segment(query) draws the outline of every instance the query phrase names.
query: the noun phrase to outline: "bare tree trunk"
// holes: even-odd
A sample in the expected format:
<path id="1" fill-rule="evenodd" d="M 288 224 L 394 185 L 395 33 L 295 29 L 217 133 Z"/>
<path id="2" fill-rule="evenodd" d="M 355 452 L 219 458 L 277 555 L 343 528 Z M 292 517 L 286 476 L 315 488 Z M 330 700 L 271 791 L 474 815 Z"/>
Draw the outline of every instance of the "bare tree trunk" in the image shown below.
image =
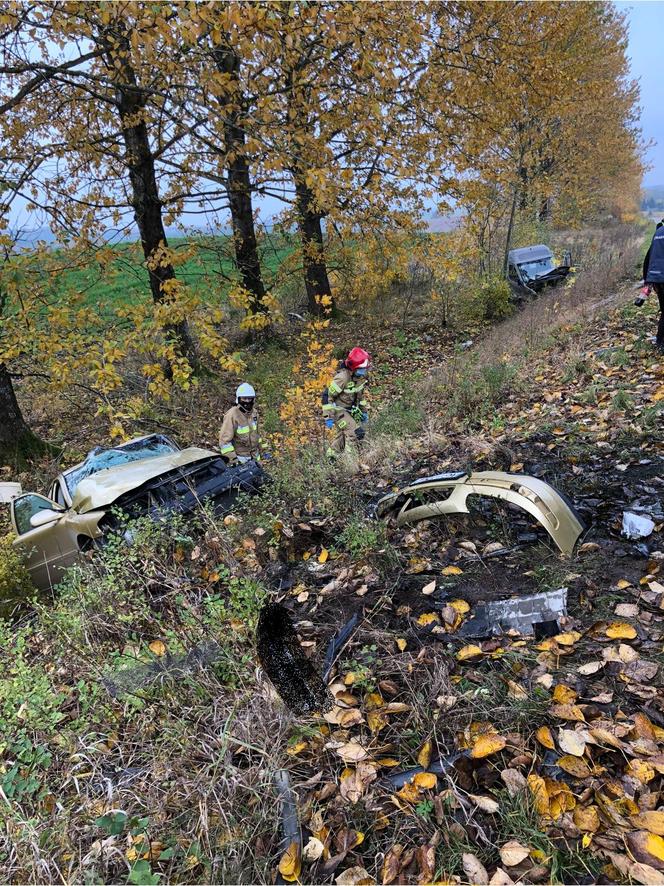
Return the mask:
<path id="1" fill-rule="evenodd" d="M 0 460 L 23 463 L 28 456 L 44 452 L 47 448 L 43 441 L 32 432 L 26 423 L 17 400 L 12 380 L 7 367 L 4 363 L 0 363 Z"/>
<path id="2" fill-rule="evenodd" d="M 313 209 L 313 194 L 300 175 L 294 172 L 298 224 L 302 245 L 304 274 L 309 310 L 312 314 L 320 315 L 334 309 L 324 252 L 324 245 L 322 229 L 322 215 Z M 330 298 L 326 306 L 321 303 L 321 298 Z"/>
<path id="3" fill-rule="evenodd" d="M 156 178 L 154 156 L 150 146 L 147 127 L 143 115 L 147 100 L 145 92 L 138 86 L 135 73 L 129 61 L 129 43 L 127 37 L 122 37 L 119 51 L 116 43 L 109 53 L 111 65 L 118 59 L 122 65 L 121 72 L 122 82 L 116 84 L 116 96 L 126 153 L 125 158 L 132 191 L 132 205 L 144 255 L 148 268 L 150 289 L 155 303 L 168 302 L 167 288 L 163 285 L 176 278 L 173 266 L 169 263 L 154 262 L 153 259 L 159 247 L 168 245 L 163 222 L 162 209 Z M 193 366 L 197 364 L 195 350 L 186 319 L 165 326 L 165 333 L 175 341 L 179 351 Z"/>
<path id="4" fill-rule="evenodd" d="M 503 267 L 503 277 L 507 276 L 509 260 L 509 253 L 511 244 L 515 215 L 519 192 L 519 188 L 517 184 L 514 184 L 513 196 L 507 230 L 504 256 Z"/>
<path id="5" fill-rule="evenodd" d="M 226 167 L 227 181 L 226 186 L 231 214 L 236 264 L 244 287 L 250 294 L 250 308 L 253 313 L 266 311 L 264 285 L 262 277 L 254 223 L 250 171 L 245 151 L 246 137 L 242 122 L 245 110 L 243 97 L 239 95 L 239 78 L 240 58 L 235 50 L 228 43 L 226 48 L 216 47 L 213 51 L 214 61 L 219 72 L 230 76 L 233 87 L 232 94 L 228 94 L 230 101 L 226 102 L 223 94 L 219 99 L 222 108 L 225 148 L 228 159 Z"/>

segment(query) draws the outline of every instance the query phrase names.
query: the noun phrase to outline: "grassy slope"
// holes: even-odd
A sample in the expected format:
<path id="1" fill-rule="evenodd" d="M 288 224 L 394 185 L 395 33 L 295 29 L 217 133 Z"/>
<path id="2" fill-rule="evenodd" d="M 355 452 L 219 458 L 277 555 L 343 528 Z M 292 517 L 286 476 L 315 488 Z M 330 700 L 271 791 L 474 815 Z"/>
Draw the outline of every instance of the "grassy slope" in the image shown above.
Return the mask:
<path id="1" fill-rule="evenodd" d="M 630 870 L 622 839 L 638 830 L 628 815 L 657 801 L 662 768 L 642 768 L 664 748 L 664 722 L 655 687 L 661 684 L 661 604 L 656 587 L 662 560 L 623 546 L 614 526 L 630 496 L 655 497 L 664 373 L 645 336 L 655 320 L 652 304 L 644 314 L 631 309 L 626 289 L 616 300 L 621 309 L 590 316 L 570 300 L 565 327 L 539 331 L 538 341 L 498 337 L 495 349 L 512 348 L 506 370 L 491 359 L 491 342 L 426 376 L 426 344 L 396 343 L 391 376 L 383 379 L 389 421 L 358 463 L 333 471 L 307 451 L 292 465 L 276 465 L 273 486 L 238 517 L 221 523 L 203 515 L 199 526 L 177 524 L 164 534 L 146 526 L 130 551 L 119 545 L 75 572 L 34 621 L 4 631 L 1 673 L 4 815 L 2 865 L 7 879 L 96 882 L 271 882 L 280 853 L 274 772 L 286 766 L 296 788 L 302 824 L 326 845 L 321 861 L 304 863 L 303 881 L 323 882 L 354 866 L 379 881 L 478 880 L 477 860 L 491 873 L 500 865 L 525 882 L 590 882 L 604 864 L 609 881 L 625 879 Z M 500 508 L 403 532 L 365 522 L 361 516 L 369 494 L 415 472 L 426 473 L 470 462 L 539 473 L 588 505 L 596 517 L 586 548 L 564 563 L 540 532 L 535 543 L 517 543 L 522 526 Z M 261 603 L 285 569 L 296 583 L 286 598 L 314 660 L 320 662 L 328 639 L 353 610 L 366 617 L 336 666 L 354 725 L 293 718 L 254 668 L 253 632 Z M 569 585 L 570 617 L 563 641 L 543 646 L 517 639 L 485 642 L 469 659 L 424 587 L 435 581 L 439 592 L 475 605 L 481 597 Z M 556 749 L 560 728 L 587 728 L 553 707 L 563 696 L 578 704 L 585 723 L 609 732 L 623 747 L 619 754 L 601 742 L 585 755 L 596 771 L 575 780 L 556 769 L 534 731 L 549 725 Z M 480 732 L 494 729 L 504 747 L 461 763 L 448 778 L 396 795 L 373 777 L 445 753 L 474 746 Z M 421 414 L 394 419 L 394 379 L 424 353 L 421 379 L 400 391 Z M 350 803 L 341 749 L 350 741 L 367 753 L 356 804 Z M 205 666 L 154 680 L 148 669 L 196 647 Z M 515 868 L 501 860 L 496 848 L 516 839 L 530 852 Z M 522 785 L 527 775 L 546 775 L 549 818 L 539 819 L 544 800 Z M 497 540 L 512 552 L 494 560 L 472 556 Z M 627 623 L 623 639 L 608 637 L 603 619 Z M 263 372 L 262 385 L 278 390 L 280 374 Z M 614 616 L 617 603 L 634 605 L 630 616 Z M 600 661 L 599 670 L 585 677 L 580 667 Z M 649 543 L 651 552 L 662 548 L 659 531 Z M 647 704 L 650 720 L 635 717 Z M 649 667 L 629 669 L 631 659 Z M 426 434 L 419 424 L 427 408 Z M 570 811 L 558 818 L 561 801 Z"/>

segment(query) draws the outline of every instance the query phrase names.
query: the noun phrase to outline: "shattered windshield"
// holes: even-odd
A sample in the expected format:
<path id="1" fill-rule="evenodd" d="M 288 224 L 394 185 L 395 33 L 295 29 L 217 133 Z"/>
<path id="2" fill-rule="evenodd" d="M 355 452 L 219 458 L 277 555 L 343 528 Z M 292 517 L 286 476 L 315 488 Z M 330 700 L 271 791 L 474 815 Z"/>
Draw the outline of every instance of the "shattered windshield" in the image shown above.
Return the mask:
<path id="1" fill-rule="evenodd" d="M 533 280 L 545 274 L 554 269 L 553 259 L 550 257 L 542 259 L 519 264 L 519 268 L 523 275 L 529 280 Z"/>
<path id="2" fill-rule="evenodd" d="M 91 475 L 104 470 L 137 461 L 174 453 L 178 451 L 178 447 L 163 435 L 153 435 L 113 449 L 104 449 L 98 447 L 90 452 L 82 464 L 65 472 L 64 476 L 69 492 L 72 497 L 80 482 Z"/>

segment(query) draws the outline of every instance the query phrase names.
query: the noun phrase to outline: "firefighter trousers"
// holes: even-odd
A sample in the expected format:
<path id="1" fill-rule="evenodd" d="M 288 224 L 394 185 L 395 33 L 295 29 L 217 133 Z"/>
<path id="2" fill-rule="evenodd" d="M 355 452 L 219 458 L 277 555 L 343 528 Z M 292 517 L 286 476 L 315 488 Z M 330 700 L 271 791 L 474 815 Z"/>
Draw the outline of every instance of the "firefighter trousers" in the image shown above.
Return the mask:
<path id="1" fill-rule="evenodd" d="M 335 425 L 336 434 L 328 450 L 332 454 L 338 454 L 344 451 L 348 442 L 357 443 L 356 430 L 360 427 L 360 423 L 355 420 L 348 411 L 343 411 L 336 420 Z"/>
<path id="2" fill-rule="evenodd" d="M 658 298 L 660 312 L 657 332 L 656 337 L 656 344 L 660 349 L 664 348 L 664 283 L 653 283 L 653 288 Z"/>

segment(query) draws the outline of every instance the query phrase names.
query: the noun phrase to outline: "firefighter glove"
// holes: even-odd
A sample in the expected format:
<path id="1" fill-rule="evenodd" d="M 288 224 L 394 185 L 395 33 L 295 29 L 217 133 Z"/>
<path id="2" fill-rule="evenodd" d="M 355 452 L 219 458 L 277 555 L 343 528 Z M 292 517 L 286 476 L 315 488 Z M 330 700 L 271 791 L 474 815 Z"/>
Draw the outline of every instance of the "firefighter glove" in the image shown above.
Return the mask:
<path id="1" fill-rule="evenodd" d="M 361 420 L 363 423 L 367 422 L 369 417 L 367 412 L 363 412 L 362 415 Z"/>
<path id="2" fill-rule="evenodd" d="M 353 418 L 357 421 L 363 421 L 363 413 L 361 409 L 357 406 L 353 406 L 350 411 Z"/>
<path id="3" fill-rule="evenodd" d="M 325 419 L 325 425 L 327 429 L 332 429 L 334 426 L 334 420 L 330 418 L 326 418 L 328 419 Z"/>
<path id="4" fill-rule="evenodd" d="M 359 427 L 355 429 L 355 435 L 358 440 L 363 440 L 365 436 L 365 432 L 364 428 L 360 427 Z"/>

